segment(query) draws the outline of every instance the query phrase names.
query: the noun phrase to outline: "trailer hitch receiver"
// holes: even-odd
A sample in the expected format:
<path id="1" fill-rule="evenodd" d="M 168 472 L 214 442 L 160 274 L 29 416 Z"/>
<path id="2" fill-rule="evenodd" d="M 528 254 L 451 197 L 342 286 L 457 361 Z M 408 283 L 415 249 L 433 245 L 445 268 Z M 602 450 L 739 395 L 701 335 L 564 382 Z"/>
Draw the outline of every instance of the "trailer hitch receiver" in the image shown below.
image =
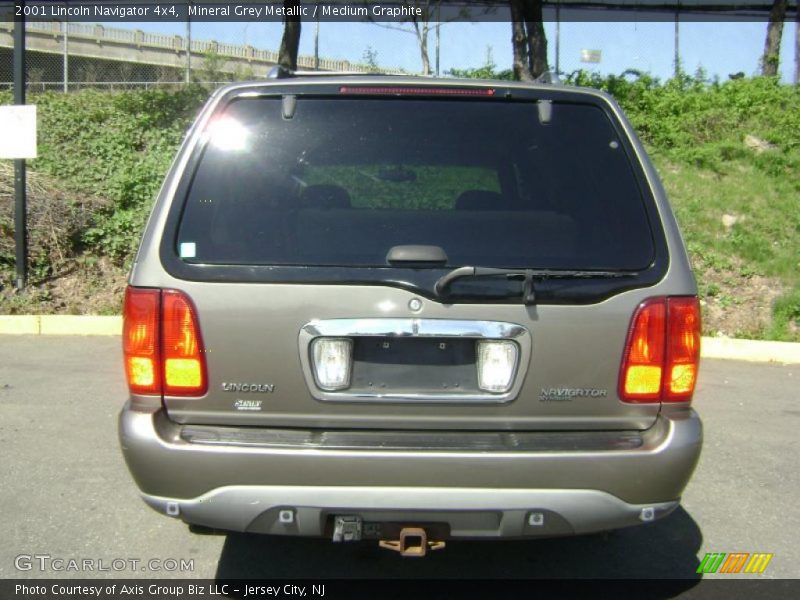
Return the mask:
<path id="1" fill-rule="evenodd" d="M 401 556 L 408 557 L 424 557 L 428 551 L 433 551 L 442 549 L 446 546 L 444 541 L 437 541 L 429 540 L 426 532 L 423 528 L 415 527 L 405 527 L 401 530 L 399 540 L 379 540 L 380 547 L 398 552 Z"/>

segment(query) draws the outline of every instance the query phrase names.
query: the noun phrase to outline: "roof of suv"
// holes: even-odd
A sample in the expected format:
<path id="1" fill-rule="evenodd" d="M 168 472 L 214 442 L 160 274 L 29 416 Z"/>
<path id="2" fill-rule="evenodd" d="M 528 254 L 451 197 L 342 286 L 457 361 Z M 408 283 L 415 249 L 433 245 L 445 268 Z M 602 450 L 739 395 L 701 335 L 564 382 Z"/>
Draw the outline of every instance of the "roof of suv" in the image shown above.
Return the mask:
<path id="1" fill-rule="evenodd" d="M 386 85 L 391 86 L 468 88 L 501 88 L 505 90 L 534 90 L 599 97 L 608 100 L 613 100 L 610 95 L 599 89 L 566 85 L 557 80 L 547 82 L 539 80 L 531 82 L 462 78 L 450 78 L 419 76 L 376 74 L 358 74 L 327 72 L 299 72 L 279 77 L 270 77 L 262 79 L 235 82 L 221 87 L 214 93 L 222 95 L 235 90 L 257 87 L 288 86 L 303 86 L 357 85 L 368 86 Z"/>

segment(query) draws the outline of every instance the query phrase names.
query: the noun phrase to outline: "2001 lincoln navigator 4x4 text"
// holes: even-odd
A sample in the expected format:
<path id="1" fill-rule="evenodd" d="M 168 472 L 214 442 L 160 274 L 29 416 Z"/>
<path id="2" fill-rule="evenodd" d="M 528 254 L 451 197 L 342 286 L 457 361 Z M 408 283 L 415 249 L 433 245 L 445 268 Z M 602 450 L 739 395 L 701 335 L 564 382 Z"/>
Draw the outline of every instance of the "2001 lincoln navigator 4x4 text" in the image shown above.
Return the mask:
<path id="1" fill-rule="evenodd" d="M 616 103 L 602 92 L 555 85 L 386 77 L 290 76 L 223 87 L 212 96 L 185 139 L 155 204 L 130 276 L 124 307 L 124 360 L 130 395 L 120 416 L 120 440 L 128 466 L 147 503 L 160 513 L 220 530 L 327 537 L 335 541 L 373 539 L 406 555 L 421 555 L 453 538 L 517 538 L 587 533 L 653 521 L 674 511 L 699 458 L 703 428 L 690 406 L 698 371 L 700 320 L 696 286 L 674 217 L 654 168 Z"/>

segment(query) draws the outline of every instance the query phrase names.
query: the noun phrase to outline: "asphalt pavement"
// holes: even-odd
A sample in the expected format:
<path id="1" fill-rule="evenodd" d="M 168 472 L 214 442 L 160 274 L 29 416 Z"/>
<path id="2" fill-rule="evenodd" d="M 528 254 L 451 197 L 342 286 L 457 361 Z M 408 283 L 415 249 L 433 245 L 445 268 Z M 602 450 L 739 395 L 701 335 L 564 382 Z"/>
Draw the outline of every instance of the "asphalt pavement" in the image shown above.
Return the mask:
<path id="1" fill-rule="evenodd" d="M 116 435 L 116 417 L 126 395 L 119 337 L 72 337 L 0 336 L 0 509 L 5 529 L 0 550 L 0 578 L 154 577 L 233 578 L 371 577 L 520 578 L 540 577 L 685 578 L 687 591 L 698 583 L 697 566 L 706 552 L 767 552 L 775 554 L 762 578 L 800 578 L 800 513 L 795 502 L 800 493 L 800 472 L 797 468 L 800 366 L 781 366 L 706 359 L 702 367 L 694 405 L 705 422 L 705 444 L 700 464 L 684 495 L 682 507 L 663 521 L 610 533 L 572 538 L 503 542 L 449 542 L 446 549 L 421 560 L 404 559 L 373 544 L 335 545 L 327 541 L 246 535 L 198 535 L 180 522 L 157 514 L 141 502 L 121 456 Z M 91 560 L 96 572 L 55 571 L 53 565 L 68 566 L 68 559 Z M 166 570 L 176 565 L 191 560 L 192 571 Z M 729 576 L 705 576 L 705 580 Z"/>

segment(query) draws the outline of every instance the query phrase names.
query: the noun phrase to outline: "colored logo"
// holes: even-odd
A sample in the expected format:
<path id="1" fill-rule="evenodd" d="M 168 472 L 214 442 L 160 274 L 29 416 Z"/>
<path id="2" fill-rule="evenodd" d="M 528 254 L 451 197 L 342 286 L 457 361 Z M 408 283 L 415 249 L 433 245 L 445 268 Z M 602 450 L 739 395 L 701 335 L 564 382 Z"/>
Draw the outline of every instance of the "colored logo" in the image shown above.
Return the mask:
<path id="1" fill-rule="evenodd" d="M 706 553 L 698 567 L 696 573 L 703 574 L 715 573 L 726 574 L 753 573 L 763 573 L 774 555 L 770 553 Z"/>

